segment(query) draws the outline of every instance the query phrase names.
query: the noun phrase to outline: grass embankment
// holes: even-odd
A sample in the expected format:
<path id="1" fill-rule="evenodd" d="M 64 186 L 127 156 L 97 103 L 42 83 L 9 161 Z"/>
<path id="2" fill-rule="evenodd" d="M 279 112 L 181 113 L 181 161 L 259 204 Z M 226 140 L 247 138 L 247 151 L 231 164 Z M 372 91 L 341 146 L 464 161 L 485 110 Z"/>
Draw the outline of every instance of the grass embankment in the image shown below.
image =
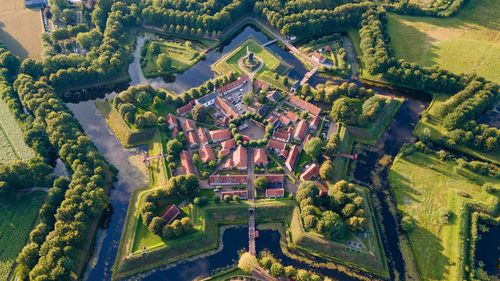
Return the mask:
<path id="1" fill-rule="evenodd" d="M 202 280 L 203 281 L 218 281 L 235 280 L 235 278 L 242 277 L 252 277 L 252 275 L 245 272 L 237 267 L 235 267 L 223 272 L 212 276 Z"/>
<path id="2" fill-rule="evenodd" d="M 116 136 L 117 138 L 124 147 L 130 147 L 145 143 L 149 141 L 153 137 L 157 130 L 154 129 L 143 129 L 139 130 L 135 129 L 131 129 L 118 112 L 110 103 L 109 101 L 99 100 L 95 102 L 97 108 L 103 117 L 105 118 L 106 122 Z"/>
<path id="3" fill-rule="evenodd" d="M 341 240 L 334 241 L 326 239 L 321 235 L 315 232 L 307 231 L 303 227 L 300 216 L 300 212 L 298 208 L 295 209 L 293 215 L 290 226 L 290 230 L 293 243 L 300 250 L 325 258 L 379 275 L 384 276 L 388 276 L 388 270 L 382 243 L 380 239 L 379 232 L 376 226 L 376 221 L 371 203 L 368 189 L 358 186 L 357 188 L 358 192 L 364 199 L 365 204 L 364 208 L 367 218 L 369 235 L 366 237 L 349 233 Z M 348 241 L 360 242 L 364 245 L 361 251 L 357 251 L 351 250 L 348 246 Z"/>
<path id="4" fill-rule="evenodd" d="M 500 9 L 500 1 L 476 0 L 469 0 L 460 10 L 456 17 L 446 18 L 402 16 L 390 13 L 388 17 L 388 32 L 391 38 L 390 46 L 394 51 L 395 56 L 426 66 L 438 65 L 455 73 L 474 73 L 500 84 L 500 21 L 499 17 Z"/>
<path id="5" fill-rule="evenodd" d="M 7 280 L 10 272 L 17 256 L 27 241 L 29 234 L 37 219 L 39 210 L 45 199 L 47 193 L 38 191 L 29 194 L 3 195 L 0 198 L 0 280 Z"/>
<path id="6" fill-rule="evenodd" d="M 417 152 L 403 158 L 397 157 L 389 174 L 389 181 L 392 188 L 401 214 L 413 217 L 416 222 L 416 227 L 409 235 L 411 249 L 415 258 L 420 276 L 422 280 L 459 280 L 463 268 L 459 267 L 464 264 L 464 254 L 466 250 L 462 245 L 467 244 L 463 240 L 467 230 L 470 212 L 463 205 L 468 202 L 479 204 L 490 210 L 494 209 L 498 199 L 482 190 L 481 185 L 487 182 L 500 183 L 498 179 L 478 175 L 466 170 L 458 168 L 454 163 L 440 160 L 434 156 Z M 449 211 L 449 219 L 444 218 Z"/>
<path id="7" fill-rule="evenodd" d="M 442 126 L 442 120 L 438 115 L 437 111 L 441 104 L 447 100 L 450 96 L 442 94 L 433 93 L 433 100 L 426 112 L 427 112 L 427 118 L 421 118 L 414 130 L 414 135 L 423 138 L 427 137 L 434 142 L 437 142 L 447 136 L 448 130 Z M 500 149 L 490 152 L 484 152 L 466 147 L 462 145 L 455 145 L 451 147 L 456 150 L 473 156 L 482 159 L 493 162 L 499 165 L 500 153 Z M 424 132 L 428 130 L 430 132 L 430 136 L 427 136 Z"/>
<path id="8" fill-rule="evenodd" d="M 32 149 L 25 144 L 23 140 L 24 138 L 24 134 L 4 102 L 0 99 L 0 162 L 5 163 L 10 161 L 19 159 L 22 160 L 27 160 L 34 157 L 34 153 Z"/>
<path id="9" fill-rule="evenodd" d="M 178 73 L 182 73 L 191 67 L 203 57 L 200 51 L 202 51 L 203 47 L 193 43 L 190 41 L 168 41 L 152 40 L 145 45 L 141 51 L 141 63 L 144 74 L 147 78 L 162 76 Z M 171 65 L 166 69 L 162 69 L 158 66 L 157 61 L 159 54 L 166 54 L 171 61 Z M 152 50 L 156 47 L 159 51 L 156 55 Z"/>
<path id="10" fill-rule="evenodd" d="M 273 77 L 274 72 L 280 75 L 284 75 L 292 68 L 287 63 L 280 59 L 274 54 L 264 47 L 253 38 L 249 38 L 237 48 L 220 59 L 219 61 L 212 65 L 212 69 L 220 75 L 223 75 L 231 72 L 235 72 L 242 75 L 244 72 L 239 65 L 239 61 L 247 55 L 247 49 L 254 54 L 256 58 L 260 59 L 262 66 L 257 72 L 257 78 Z"/>
<path id="11" fill-rule="evenodd" d="M 2 0 L 0 6 L 0 42 L 4 43 L 10 51 L 23 59 L 29 57 L 35 59 L 41 59 L 42 53 L 42 47 L 41 34 L 43 31 L 43 26 L 40 9 L 27 9 L 24 4 L 25 0 Z"/>

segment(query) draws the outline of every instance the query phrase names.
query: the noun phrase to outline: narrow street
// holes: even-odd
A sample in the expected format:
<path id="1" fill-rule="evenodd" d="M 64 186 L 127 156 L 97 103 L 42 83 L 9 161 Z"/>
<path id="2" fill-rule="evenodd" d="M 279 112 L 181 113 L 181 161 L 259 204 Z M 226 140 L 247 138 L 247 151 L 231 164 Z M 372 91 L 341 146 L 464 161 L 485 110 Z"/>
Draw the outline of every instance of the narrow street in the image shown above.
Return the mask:
<path id="1" fill-rule="evenodd" d="M 248 166 L 247 164 L 248 170 L 248 200 L 253 201 L 255 200 L 255 194 L 254 181 L 255 167 L 253 157 L 253 148 L 249 147 L 248 149 L 247 147 L 248 159 Z"/>

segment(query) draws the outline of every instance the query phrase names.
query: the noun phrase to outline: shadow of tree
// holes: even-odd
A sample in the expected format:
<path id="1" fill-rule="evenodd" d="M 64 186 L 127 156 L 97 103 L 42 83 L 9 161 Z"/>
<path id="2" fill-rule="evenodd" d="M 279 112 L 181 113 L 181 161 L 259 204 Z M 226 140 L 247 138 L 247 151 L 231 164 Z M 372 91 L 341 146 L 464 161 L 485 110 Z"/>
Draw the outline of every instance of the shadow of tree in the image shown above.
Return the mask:
<path id="1" fill-rule="evenodd" d="M 28 57 L 29 53 L 28 52 L 18 40 L 11 36 L 8 32 L 4 31 L 3 27 L 6 25 L 4 23 L 0 21 L 0 42 L 4 44 L 10 51 L 21 58 L 25 58 Z"/>

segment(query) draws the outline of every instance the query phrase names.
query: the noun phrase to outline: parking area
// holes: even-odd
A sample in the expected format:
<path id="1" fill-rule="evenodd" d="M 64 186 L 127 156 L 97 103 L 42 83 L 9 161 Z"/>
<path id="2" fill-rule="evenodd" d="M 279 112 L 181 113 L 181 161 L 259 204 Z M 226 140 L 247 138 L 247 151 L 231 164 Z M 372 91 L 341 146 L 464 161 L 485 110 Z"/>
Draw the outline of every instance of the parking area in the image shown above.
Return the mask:
<path id="1" fill-rule="evenodd" d="M 242 87 L 228 94 L 227 94 L 223 97 L 239 115 L 243 114 L 248 111 L 248 110 L 247 106 L 243 103 L 242 99 L 243 95 L 251 91 L 252 87 L 251 83 L 247 83 Z"/>

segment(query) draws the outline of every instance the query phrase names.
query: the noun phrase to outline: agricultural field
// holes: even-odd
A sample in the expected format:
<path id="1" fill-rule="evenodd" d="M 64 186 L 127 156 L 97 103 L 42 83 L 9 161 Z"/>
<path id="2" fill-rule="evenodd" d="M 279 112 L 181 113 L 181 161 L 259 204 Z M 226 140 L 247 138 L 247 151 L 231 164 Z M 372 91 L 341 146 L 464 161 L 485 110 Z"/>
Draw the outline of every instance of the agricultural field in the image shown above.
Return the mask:
<path id="1" fill-rule="evenodd" d="M 190 41 L 175 41 L 153 40 L 147 42 L 141 51 L 141 63 L 145 77 L 155 77 L 177 73 L 181 73 L 193 66 L 202 56 L 201 52 L 202 47 L 195 44 Z M 157 63 L 157 59 L 162 54 L 166 54 L 170 62 L 170 66 L 163 69 L 160 68 Z"/>
<path id="2" fill-rule="evenodd" d="M 39 209 L 43 203 L 45 196 L 45 192 L 36 192 L 28 194 L 19 194 L 10 196 L 0 197 L 0 280 L 6 280 L 18 254 L 27 241 L 30 232 L 37 218 Z"/>
<path id="3" fill-rule="evenodd" d="M 464 249 L 461 248 L 461 235 L 465 218 L 463 205 L 467 202 L 472 202 L 482 205 L 488 210 L 493 210 L 498 198 L 487 193 L 481 187 L 485 182 L 500 183 L 498 179 L 479 175 L 458 167 L 455 163 L 441 160 L 434 156 L 417 152 L 412 154 L 401 158 L 397 157 L 389 174 L 389 182 L 392 187 L 399 209 L 403 215 L 408 215 L 415 219 L 416 225 L 415 229 L 409 233 L 409 240 L 421 280 L 459 280 Z"/>
<path id="4" fill-rule="evenodd" d="M 460 10 L 456 16 L 449 18 L 401 16 L 394 14 L 388 14 L 388 33 L 391 38 L 390 45 L 396 57 L 405 59 L 426 66 L 438 65 L 456 73 L 474 73 L 500 84 L 500 1 L 478 0 L 469 0 Z"/>
<path id="5" fill-rule="evenodd" d="M 10 51 L 21 58 L 25 58 L 29 57 L 35 59 L 41 59 L 42 47 L 41 35 L 43 31 L 43 25 L 40 10 L 38 9 L 27 9 L 24 5 L 24 0 L 2 0 L 0 3 L 0 41 L 4 43 Z"/>
<path id="6" fill-rule="evenodd" d="M 34 153 L 31 148 L 26 145 L 23 140 L 24 140 L 23 132 L 9 111 L 9 110 L 3 101 L 0 100 L 0 113 L 2 117 L 0 120 L 0 162 L 6 162 L 18 159 L 23 160 L 27 160 L 33 157 Z"/>

